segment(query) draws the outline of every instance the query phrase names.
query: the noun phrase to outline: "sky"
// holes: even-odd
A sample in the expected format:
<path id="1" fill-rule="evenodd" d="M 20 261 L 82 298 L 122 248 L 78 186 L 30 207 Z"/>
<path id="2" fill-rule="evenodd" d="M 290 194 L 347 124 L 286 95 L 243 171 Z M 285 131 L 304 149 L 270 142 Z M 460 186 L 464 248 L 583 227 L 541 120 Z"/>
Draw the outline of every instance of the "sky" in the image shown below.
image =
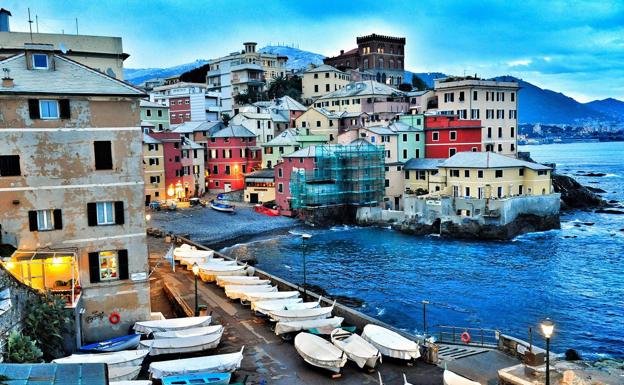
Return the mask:
<path id="1" fill-rule="evenodd" d="M 0 0 L 0 6 L 12 11 L 11 30 L 28 31 L 28 7 L 34 20 L 37 14 L 40 32 L 76 33 L 76 17 L 80 34 L 118 36 L 123 38 L 124 51 L 131 55 L 124 63 L 125 68 L 167 67 L 203 59 L 219 57 L 241 49 L 243 41 L 256 41 L 260 47 L 284 43 L 328 56 L 356 47 L 355 36 L 373 33 L 406 37 L 405 68 L 415 72 L 441 72 L 454 75 L 473 74 L 483 77 L 514 75 L 541 87 L 561 92 L 583 102 L 610 97 L 624 100 L 624 0 L 567 1 L 549 0 L 477 1 L 413 0 L 409 1 L 377 0 L 340 1 L 250 0 Z"/>

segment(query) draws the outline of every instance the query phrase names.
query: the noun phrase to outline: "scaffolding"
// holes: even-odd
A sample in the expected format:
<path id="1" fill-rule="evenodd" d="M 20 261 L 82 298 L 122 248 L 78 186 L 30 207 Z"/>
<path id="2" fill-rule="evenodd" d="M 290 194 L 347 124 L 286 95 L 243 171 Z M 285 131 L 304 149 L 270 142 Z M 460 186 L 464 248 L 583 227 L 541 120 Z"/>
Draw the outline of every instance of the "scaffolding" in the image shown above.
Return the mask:
<path id="1" fill-rule="evenodd" d="M 314 170 L 296 169 L 292 171 L 290 180 L 291 206 L 294 209 L 322 207 L 345 205 L 361 206 L 374 205 L 383 200 L 385 185 L 385 151 L 383 146 L 375 146 L 363 140 L 360 140 L 348 145 L 316 145 L 315 150 L 315 166 Z"/>

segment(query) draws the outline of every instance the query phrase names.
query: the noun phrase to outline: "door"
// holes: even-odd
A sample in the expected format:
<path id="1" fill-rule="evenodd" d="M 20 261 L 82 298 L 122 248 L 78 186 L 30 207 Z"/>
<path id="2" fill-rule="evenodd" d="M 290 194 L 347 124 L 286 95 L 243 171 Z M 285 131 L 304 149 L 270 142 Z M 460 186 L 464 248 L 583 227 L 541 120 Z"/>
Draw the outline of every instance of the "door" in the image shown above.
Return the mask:
<path id="1" fill-rule="evenodd" d="M 231 183 L 225 183 L 224 186 L 224 192 L 230 192 L 231 190 Z"/>
<path id="2" fill-rule="evenodd" d="M 400 197 L 394 197 L 394 200 L 395 210 L 400 210 Z"/>
<path id="3" fill-rule="evenodd" d="M 258 202 L 258 193 L 250 193 L 250 203 L 255 204 L 259 203 Z"/>
<path id="4" fill-rule="evenodd" d="M 151 201 L 151 195 L 146 195 L 145 198 L 145 206 L 149 206 Z"/>

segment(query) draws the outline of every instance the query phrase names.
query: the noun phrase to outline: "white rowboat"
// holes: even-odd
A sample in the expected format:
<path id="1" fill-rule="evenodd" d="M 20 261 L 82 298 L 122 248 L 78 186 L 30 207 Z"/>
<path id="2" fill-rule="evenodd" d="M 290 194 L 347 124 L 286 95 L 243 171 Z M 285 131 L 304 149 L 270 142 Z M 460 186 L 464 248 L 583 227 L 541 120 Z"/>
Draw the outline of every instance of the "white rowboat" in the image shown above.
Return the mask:
<path id="1" fill-rule="evenodd" d="M 108 369 L 109 381 L 130 381 L 135 380 L 138 376 L 142 367 L 140 366 L 135 366 L 109 367 Z"/>
<path id="2" fill-rule="evenodd" d="M 295 298 L 299 297 L 299 291 L 284 291 L 280 292 L 255 293 L 248 293 L 241 297 L 241 301 L 246 301 L 250 302 L 259 301 L 271 300 L 282 299 Z"/>
<path id="3" fill-rule="evenodd" d="M 64 364 L 89 363 L 104 363 L 111 367 L 137 366 L 141 365 L 145 357 L 150 352 L 147 350 L 127 350 L 111 353 L 87 354 L 74 354 L 67 357 L 56 359 L 52 361 L 53 363 Z"/>
<path id="4" fill-rule="evenodd" d="M 334 306 L 328 307 L 322 307 L 305 309 L 280 310 L 269 312 L 268 316 L 274 321 L 279 322 L 302 321 L 321 319 L 323 319 L 331 317 Z"/>
<path id="5" fill-rule="evenodd" d="M 141 347 L 149 350 L 151 356 L 163 354 L 184 353 L 196 352 L 208 350 L 216 348 L 219 344 L 223 333 L 223 328 L 221 328 L 221 333 L 215 333 L 199 336 L 182 337 L 174 338 L 166 338 L 150 340 L 144 340 L 140 342 Z"/>
<path id="6" fill-rule="evenodd" d="M 420 352 L 418 343 L 410 340 L 393 331 L 374 324 L 368 324 L 363 328 L 362 338 L 369 342 L 379 350 L 383 355 L 395 358 L 406 360 L 416 359 L 420 357 Z"/>
<path id="7" fill-rule="evenodd" d="M 211 320 L 211 316 L 202 316 L 198 317 L 177 318 L 161 320 L 135 322 L 134 330 L 140 333 L 147 334 L 154 332 L 176 331 L 181 330 L 206 326 L 210 325 Z"/>
<path id="8" fill-rule="evenodd" d="M 232 265 L 214 266 L 204 267 L 200 266 L 199 271 L 199 275 L 201 279 L 205 282 L 214 282 L 217 276 L 234 275 L 246 275 L 246 271 L 247 265 Z"/>
<path id="9" fill-rule="evenodd" d="M 443 381 L 444 385 L 481 385 L 479 382 L 473 381 L 466 378 L 446 369 L 444 370 L 443 377 Z"/>
<path id="10" fill-rule="evenodd" d="M 285 299 L 269 300 L 262 301 L 258 301 L 252 302 L 251 306 L 251 310 L 266 314 L 270 311 L 285 309 L 288 304 L 302 303 L 303 299 L 301 298 L 289 298 Z"/>
<path id="11" fill-rule="evenodd" d="M 378 349 L 358 335 L 339 328 L 331 331 L 331 340 L 334 345 L 347 354 L 348 358 L 355 362 L 360 368 L 364 368 L 366 366 L 374 369 L 381 357 L 381 354 Z"/>
<path id="12" fill-rule="evenodd" d="M 198 337 L 218 333 L 220 334 L 223 333 L 223 325 L 212 325 L 203 327 L 193 328 L 176 331 L 158 332 L 153 333 L 154 339 L 177 338 L 192 337 Z"/>
<path id="13" fill-rule="evenodd" d="M 243 296 L 250 293 L 259 293 L 276 292 L 278 291 L 277 286 L 261 285 L 229 285 L 225 287 L 225 293 L 228 298 L 233 299 L 239 299 Z"/>
<path id="14" fill-rule="evenodd" d="M 240 368 L 241 363 L 243 356 L 244 345 L 239 352 L 226 354 L 214 355 L 191 358 L 156 362 L 152 362 L 149 367 L 149 371 L 153 379 L 160 379 L 166 376 L 173 376 L 205 372 L 209 372 L 230 373 Z"/>
<path id="15" fill-rule="evenodd" d="M 258 278 L 260 277 L 254 276 L 217 276 L 216 281 L 218 286 L 223 287 L 230 285 L 268 285 L 272 282 L 269 280 L 262 280 Z"/>
<path id="16" fill-rule="evenodd" d="M 342 351 L 324 339 L 323 338 L 307 333 L 303 332 L 297 335 L 294 340 L 294 344 L 295 348 L 299 354 L 305 361 L 314 366 L 322 368 L 334 372 L 339 373 L 341 368 L 346 364 L 347 358 L 343 351 Z"/>
<path id="17" fill-rule="evenodd" d="M 275 327 L 275 332 L 277 336 L 283 334 L 309 330 L 314 328 L 318 328 L 329 327 L 336 328 L 340 327 L 344 319 L 345 318 L 339 317 L 332 317 L 334 318 L 321 319 L 304 321 L 282 322 L 278 322 Z"/>

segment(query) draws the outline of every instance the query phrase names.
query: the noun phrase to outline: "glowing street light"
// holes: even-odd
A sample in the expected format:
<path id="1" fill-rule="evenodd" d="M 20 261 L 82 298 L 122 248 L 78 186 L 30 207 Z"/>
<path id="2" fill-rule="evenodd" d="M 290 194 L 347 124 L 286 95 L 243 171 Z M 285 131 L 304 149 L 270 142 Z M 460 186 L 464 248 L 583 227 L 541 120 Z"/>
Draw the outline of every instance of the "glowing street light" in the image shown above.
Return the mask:
<path id="1" fill-rule="evenodd" d="M 552 335 L 554 331 L 554 323 L 548 318 L 541 323 L 542 332 L 546 340 L 546 378 L 545 385 L 550 385 L 550 371 L 549 367 L 550 345 L 550 340 Z"/>
<path id="2" fill-rule="evenodd" d="M 195 283 L 195 316 L 199 316 L 198 295 L 198 283 L 199 265 L 195 262 L 194 262 L 192 267 L 192 271 L 194 275 Z"/>

